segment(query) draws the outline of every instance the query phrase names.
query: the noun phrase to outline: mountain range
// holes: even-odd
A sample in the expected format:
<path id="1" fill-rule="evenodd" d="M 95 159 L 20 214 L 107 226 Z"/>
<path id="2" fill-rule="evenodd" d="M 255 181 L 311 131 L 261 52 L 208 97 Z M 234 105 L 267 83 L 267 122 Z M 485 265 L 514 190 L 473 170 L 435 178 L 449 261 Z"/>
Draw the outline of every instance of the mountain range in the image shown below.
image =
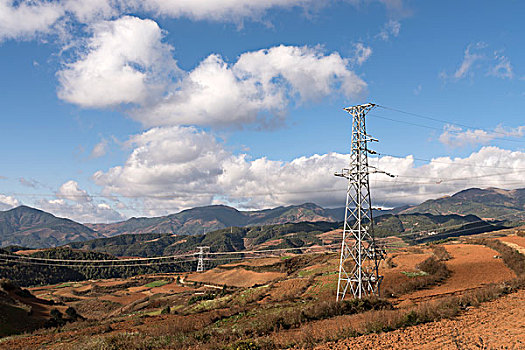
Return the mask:
<path id="1" fill-rule="evenodd" d="M 173 235 L 197 235 L 229 227 L 245 227 L 304 222 L 340 222 L 344 220 L 344 208 L 326 209 L 312 203 L 281 207 L 256 211 L 242 211 L 223 205 L 216 205 L 194 208 L 165 216 L 146 218 L 133 218 L 120 222 L 108 224 L 81 224 L 68 219 L 60 218 L 40 210 L 25 206 L 21 206 L 7 211 L 0 211 L 0 247 L 15 245 L 37 248 L 45 248 L 63 245 L 74 241 L 78 242 L 127 234 L 159 233 Z M 513 221 L 525 219 L 525 189 L 507 190 L 493 188 L 485 189 L 472 188 L 453 195 L 426 201 L 419 205 L 402 207 L 391 210 L 374 213 L 375 217 L 385 214 L 398 214 L 388 220 L 389 224 L 377 225 L 380 231 L 387 227 L 395 228 L 394 232 L 404 232 L 407 221 L 417 220 L 410 225 L 424 225 L 429 221 L 428 217 L 410 215 L 415 214 L 451 215 L 455 214 L 463 216 L 473 215 L 479 218 Z M 453 222 L 448 217 L 445 222 Z M 440 219 L 432 217 L 433 222 Z"/>
<path id="2" fill-rule="evenodd" d="M 132 218 L 122 222 L 107 224 L 88 224 L 87 226 L 96 231 L 103 236 L 109 237 L 121 234 L 158 233 L 187 234 L 193 235 L 208 232 L 227 227 L 234 226 L 238 227 L 290 223 L 307 221 L 312 222 L 324 221 L 335 222 L 344 220 L 344 208 L 326 209 L 312 203 L 306 203 L 301 205 L 297 205 L 254 211 L 241 211 L 225 205 L 214 205 L 189 209 L 178 213 L 165 216 L 149 218 Z"/>
<path id="3" fill-rule="evenodd" d="M 394 209 L 392 213 L 399 214 L 428 213 L 438 215 L 458 214 L 461 215 L 475 215 L 486 220 L 505 220 L 509 221 L 525 219 L 525 189 L 506 190 L 495 188 L 482 189 L 476 188 L 471 188 L 459 192 L 453 195 L 436 199 L 428 200 L 418 205 Z"/>

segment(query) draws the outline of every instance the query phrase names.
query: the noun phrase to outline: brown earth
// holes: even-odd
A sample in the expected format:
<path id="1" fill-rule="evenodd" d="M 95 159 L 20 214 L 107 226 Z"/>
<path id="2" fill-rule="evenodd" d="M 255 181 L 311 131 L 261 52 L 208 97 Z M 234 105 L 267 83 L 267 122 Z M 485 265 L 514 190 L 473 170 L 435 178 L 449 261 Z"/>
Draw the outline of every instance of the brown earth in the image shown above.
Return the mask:
<path id="1" fill-rule="evenodd" d="M 515 273 L 506 266 L 501 259 L 497 258 L 498 254 L 497 252 L 487 247 L 479 245 L 463 244 L 450 244 L 444 246 L 452 258 L 445 263 L 453 274 L 442 284 L 430 289 L 420 290 L 401 297 L 400 300 L 421 300 L 442 295 L 448 295 L 473 289 L 492 283 L 496 283 L 508 280 L 516 277 Z"/>
<path id="2" fill-rule="evenodd" d="M 240 268 L 226 270 L 219 268 L 206 271 L 203 273 L 197 274 L 193 274 L 188 277 L 188 281 L 193 281 L 221 285 L 225 285 L 237 287 L 251 287 L 256 285 L 265 284 L 277 279 L 286 277 L 286 274 L 277 272 L 256 272 Z"/>
<path id="3" fill-rule="evenodd" d="M 520 253 L 525 255 L 525 237 L 518 236 L 514 235 L 508 235 L 510 236 L 506 236 L 498 238 L 500 241 L 515 249 L 519 251 Z"/>
<path id="4" fill-rule="evenodd" d="M 62 298 L 76 298 L 77 300 L 63 300 L 60 311 L 71 305 L 82 315 L 91 319 L 84 324 L 67 326 L 63 329 L 37 331 L 33 335 L 1 339 L 0 349 L 52 348 L 69 349 L 94 335 L 101 337 L 122 332 L 141 332 L 146 335 L 170 332 L 174 328 L 189 325 L 188 333 L 213 323 L 217 313 L 235 315 L 234 308 L 239 306 L 239 302 L 257 315 L 265 315 L 264 310 L 274 310 L 334 300 L 337 283 L 338 254 L 293 255 L 290 259 L 272 258 L 248 260 L 230 264 L 200 273 L 186 273 L 179 275 L 181 283 L 174 282 L 178 274 L 163 274 L 122 279 L 76 282 L 69 285 L 61 284 L 30 289 L 35 295 L 58 301 Z M 319 349 L 345 349 L 353 346 L 363 349 L 372 347 L 405 349 L 412 348 L 432 349 L 439 348 L 470 348 L 483 342 L 486 348 L 498 348 L 504 344 L 501 337 L 508 337 L 510 348 L 525 348 L 518 340 L 525 331 L 524 290 L 497 301 L 482 305 L 480 309 L 472 309 L 453 320 L 444 320 L 384 334 L 363 336 L 321 346 Z M 452 258 L 445 262 L 452 273 L 442 284 L 408 294 L 392 301 L 397 308 L 414 304 L 422 301 L 465 292 L 488 284 L 512 279 L 516 275 L 507 268 L 494 250 L 478 245 L 458 243 L 443 245 Z M 367 313 L 334 317 L 306 323 L 297 328 L 275 331 L 267 336 L 279 344 L 288 344 L 295 339 L 306 339 L 310 337 L 317 339 L 341 339 L 334 336 L 344 327 L 359 328 Z M 400 248 L 389 255 L 390 260 L 381 264 L 381 271 L 384 276 L 383 288 L 410 280 L 404 272 L 418 272 L 416 265 L 433 255 L 433 250 L 426 246 Z M 216 300 L 199 300 L 194 303 L 187 302 L 194 296 L 203 296 L 207 293 L 217 293 Z M 171 282 L 159 287 L 147 287 L 148 282 L 166 280 Z M 497 303 L 505 299 L 510 307 L 494 317 L 503 304 Z M 499 240 L 519 243 L 521 237 L 509 236 Z M 158 315 L 167 306 L 171 307 L 172 315 Z M 246 316 L 234 319 L 241 324 L 250 318 Z M 224 296 L 222 285 L 231 286 Z M 499 325 L 491 330 L 492 320 Z M 247 289 L 258 285 L 267 285 L 261 288 Z M 193 282 L 201 282 L 205 285 L 194 286 Z M 42 313 L 47 315 L 49 310 L 46 306 Z M 472 335 L 468 331 L 468 326 L 473 329 Z"/>
<path id="5" fill-rule="evenodd" d="M 518 292 L 484 304 L 477 308 L 471 309 L 455 319 L 438 321 L 385 333 L 375 334 L 346 339 L 335 343 L 328 343 L 315 348 L 319 350 L 326 349 L 335 349 L 339 350 L 348 349 L 525 349 L 525 290 Z"/>

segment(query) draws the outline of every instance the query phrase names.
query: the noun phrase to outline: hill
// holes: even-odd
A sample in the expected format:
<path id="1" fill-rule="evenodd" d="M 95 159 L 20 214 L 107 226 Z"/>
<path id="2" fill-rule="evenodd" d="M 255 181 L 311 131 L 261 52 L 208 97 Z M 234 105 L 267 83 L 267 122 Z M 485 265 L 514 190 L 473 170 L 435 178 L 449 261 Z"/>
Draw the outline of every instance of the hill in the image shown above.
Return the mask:
<path id="1" fill-rule="evenodd" d="M 418 205 L 399 209 L 394 212 L 399 214 L 420 213 L 428 213 L 438 215 L 458 214 L 461 215 L 475 215 L 483 219 L 498 220 L 525 220 L 525 189 L 508 190 L 493 188 L 484 189 L 474 188 L 461 191 L 453 195 L 426 201 Z"/>
<path id="2" fill-rule="evenodd" d="M 237 227 L 216 230 L 203 235 L 177 235 L 156 233 L 152 234 L 127 234 L 81 242 L 71 243 L 67 245 L 74 249 L 89 250 L 111 254 L 117 256 L 133 256 L 144 257 L 159 256 L 182 253 L 194 250 L 199 246 L 209 246 L 212 252 L 223 251 L 230 252 L 261 248 L 291 248 L 309 246 L 316 244 L 322 244 L 319 234 L 339 228 L 342 223 L 316 222 L 304 222 L 300 223 L 291 223 L 276 225 Z"/>
<path id="3" fill-rule="evenodd" d="M 49 213 L 36 209 L 25 206 L 21 206 L 7 211 L 0 212 L 0 246 L 17 245 L 33 247 L 51 247 L 64 244 L 73 241 L 93 239 L 99 236 L 95 231 L 83 225 L 68 219 L 56 217 Z"/>
<path id="4" fill-rule="evenodd" d="M 331 244 L 340 240 L 341 233 L 335 230 L 342 228 L 342 222 L 302 222 L 275 225 L 232 227 L 218 230 L 198 235 L 177 235 L 162 233 L 140 234 L 127 234 L 68 244 L 70 248 L 100 252 L 120 256 L 127 256 L 148 257 L 169 255 L 194 251 L 199 246 L 209 246 L 212 252 L 224 251 L 228 252 L 258 249 L 290 248 L 305 247 L 316 245 Z M 376 237 L 401 236 L 407 243 L 412 243 L 443 239 L 448 237 L 486 232 L 501 228 L 501 226 L 491 224 L 473 215 L 439 215 L 414 213 L 414 214 L 383 215 L 376 218 L 375 233 Z"/>
<path id="5" fill-rule="evenodd" d="M 134 218 L 121 222 L 109 224 L 91 224 L 87 226 L 97 231 L 100 235 L 108 237 L 123 234 L 156 233 L 185 234 L 193 235 L 233 226 L 237 227 L 302 222 L 317 222 L 321 221 L 336 222 L 344 220 L 344 208 L 330 209 L 325 209 L 312 203 L 254 211 L 241 211 L 225 205 L 214 205 L 188 209 L 171 215 L 149 218 Z"/>

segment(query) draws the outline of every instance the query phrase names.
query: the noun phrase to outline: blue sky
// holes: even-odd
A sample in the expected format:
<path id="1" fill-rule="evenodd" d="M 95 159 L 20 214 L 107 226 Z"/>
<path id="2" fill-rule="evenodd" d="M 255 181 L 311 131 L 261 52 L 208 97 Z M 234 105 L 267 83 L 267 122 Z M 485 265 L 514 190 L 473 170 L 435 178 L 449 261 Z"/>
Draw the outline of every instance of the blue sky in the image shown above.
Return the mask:
<path id="1" fill-rule="evenodd" d="M 83 222 L 109 222 L 133 216 L 160 215 L 195 206 L 222 203 L 246 209 L 254 209 L 312 201 L 325 206 L 342 206 L 345 184 L 331 174 L 346 165 L 349 148 L 350 118 L 341 108 L 369 101 L 414 115 L 378 107 L 368 116 L 368 132 L 381 140 L 372 147 L 383 154 L 369 161 L 399 176 L 391 180 L 378 175 L 371 178 L 374 201 L 383 206 L 415 203 L 474 186 L 481 187 L 522 188 L 525 168 L 525 123 L 523 118 L 525 85 L 524 46 L 522 16 L 525 6 L 519 2 L 367 0 L 325 1 L 322 6 L 312 0 L 235 1 L 201 0 L 192 2 L 123 0 L 0 1 L 0 98 L 1 102 L 0 211 L 23 203 Z"/>

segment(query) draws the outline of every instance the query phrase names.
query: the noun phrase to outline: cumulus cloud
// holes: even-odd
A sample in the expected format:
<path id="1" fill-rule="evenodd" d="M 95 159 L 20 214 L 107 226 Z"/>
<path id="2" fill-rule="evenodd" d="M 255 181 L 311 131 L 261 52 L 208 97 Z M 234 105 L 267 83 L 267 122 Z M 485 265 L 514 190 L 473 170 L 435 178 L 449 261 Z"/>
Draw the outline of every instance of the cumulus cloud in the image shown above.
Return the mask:
<path id="1" fill-rule="evenodd" d="M 218 55 L 210 55 L 182 79 L 177 90 L 169 92 L 167 96 L 153 106 L 146 106 L 133 115 L 147 125 L 179 125 L 183 124 L 224 126 L 258 122 L 265 124 L 279 123 L 284 118 L 287 107 L 293 103 L 303 103 L 307 101 L 316 101 L 333 93 L 337 93 L 348 98 L 356 98 L 363 95 L 366 90 L 367 84 L 348 68 L 348 60 L 343 58 L 337 53 L 326 54 L 319 48 L 288 46 L 281 45 L 273 48 L 243 53 L 234 64 L 228 64 Z"/>
<path id="2" fill-rule="evenodd" d="M 0 194 L 0 210 L 7 210 L 16 207 L 20 205 L 20 203 L 15 197 L 3 195 L 4 194 Z"/>
<path id="3" fill-rule="evenodd" d="M 124 215 L 115 210 L 108 204 L 104 202 L 95 201 L 91 195 L 85 190 L 80 188 L 76 181 L 70 180 L 61 185 L 59 189 L 55 194 L 56 198 L 52 199 L 43 199 L 36 202 L 35 206 L 45 211 L 50 212 L 57 216 L 66 217 L 79 222 L 111 222 L 125 219 Z"/>
<path id="4" fill-rule="evenodd" d="M 26 1 L 0 0 L 0 41 L 8 39 L 16 39 L 31 38 L 37 33 L 42 33 L 49 32 L 51 28 L 59 18 L 63 16 L 65 12 L 63 6 L 56 2 L 40 1 Z"/>
<path id="5" fill-rule="evenodd" d="M 106 195 L 114 194 L 140 200 L 135 210 L 141 215 L 160 215 L 195 206 L 223 203 L 243 208 L 258 209 L 277 206 L 313 202 L 330 207 L 343 206 L 347 182 L 334 176 L 334 172 L 348 166 L 349 154 L 332 153 L 297 158 L 290 161 L 277 161 L 264 158 L 252 159 L 244 154 L 235 154 L 225 149 L 224 145 L 211 134 L 189 127 L 158 127 L 130 139 L 134 149 L 124 165 L 95 173 L 93 177 L 95 183 L 103 187 Z M 404 204 L 413 204 L 444 194 L 449 194 L 472 186 L 512 188 L 523 187 L 523 172 L 525 168 L 525 153 L 508 151 L 495 147 L 485 147 L 465 158 L 437 158 L 425 165 L 417 166 L 412 155 L 403 158 L 387 157 L 370 159 L 370 164 L 399 176 L 393 179 L 381 174 L 371 174 L 371 183 L 375 205 L 389 207 Z"/>
<path id="6" fill-rule="evenodd" d="M 75 202 L 82 203 L 92 202 L 92 198 L 88 195 L 87 191 L 80 189 L 77 182 L 72 180 L 69 180 L 60 187 L 56 194 L 57 198 L 67 199 Z"/>
<path id="7" fill-rule="evenodd" d="M 335 52 L 326 55 L 320 47 L 279 46 L 241 54 L 235 63 L 229 64 L 216 54 L 210 55 L 189 72 L 181 72 L 171 54 L 172 47 L 162 42 L 162 31 L 155 22 L 127 16 L 117 20 L 99 23 L 93 27 L 93 36 L 85 42 L 85 48 L 81 49 L 78 60 L 68 64 L 58 74 L 60 86 L 58 94 L 63 100 L 88 108 L 99 108 L 130 104 L 134 106 L 129 110 L 132 117 L 149 126 L 170 125 L 193 125 L 236 126 L 258 122 L 263 125 L 274 125 L 282 122 L 290 105 L 319 100 L 335 93 L 350 99 L 363 96 L 368 85 L 349 68 L 349 61 Z M 360 45 L 357 61 L 363 63 L 371 53 L 371 49 Z"/>
<path id="8" fill-rule="evenodd" d="M 525 135 L 525 126 L 520 126 L 516 128 L 505 128 L 501 126 L 496 127 L 493 131 L 489 131 L 480 129 L 469 129 L 465 130 L 460 127 L 452 125 L 445 125 L 444 131 L 439 138 L 440 142 L 450 147 L 463 147 L 469 145 L 487 144 L 494 139 L 510 137 L 521 137 Z"/>
<path id="9" fill-rule="evenodd" d="M 93 36 L 85 42 L 85 49 L 80 51 L 78 61 L 66 64 L 64 69 L 57 73 L 60 85 L 58 92 L 59 98 L 84 107 L 108 107 L 130 103 L 144 103 L 151 96 L 157 94 L 164 89 L 170 76 L 178 70 L 176 63 L 171 56 L 172 47 L 162 42 L 163 34 L 157 23 L 151 20 L 126 16 L 114 21 L 106 21 L 98 23 L 92 27 Z"/>
<path id="10" fill-rule="evenodd" d="M 259 20 L 270 9 L 282 9 L 301 8 L 307 11 L 330 5 L 335 0 L 323 2 L 312 0 L 231 0 L 227 1 L 217 0 L 90 0 L 0 0 L 0 41 L 8 39 L 29 39 L 38 34 L 64 34 L 60 31 L 67 31 L 67 24 L 75 23 L 89 24 L 131 13 L 138 13 L 142 15 L 169 18 L 178 18 L 185 17 L 194 20 L 207 20 L 240 23 L 246 19 Z M 380 0 L 389 11 L 399 12 L 402 7 L 402 0 Z M 360 5 L 364 0 L 346 0 L 349 4 Z"/>

